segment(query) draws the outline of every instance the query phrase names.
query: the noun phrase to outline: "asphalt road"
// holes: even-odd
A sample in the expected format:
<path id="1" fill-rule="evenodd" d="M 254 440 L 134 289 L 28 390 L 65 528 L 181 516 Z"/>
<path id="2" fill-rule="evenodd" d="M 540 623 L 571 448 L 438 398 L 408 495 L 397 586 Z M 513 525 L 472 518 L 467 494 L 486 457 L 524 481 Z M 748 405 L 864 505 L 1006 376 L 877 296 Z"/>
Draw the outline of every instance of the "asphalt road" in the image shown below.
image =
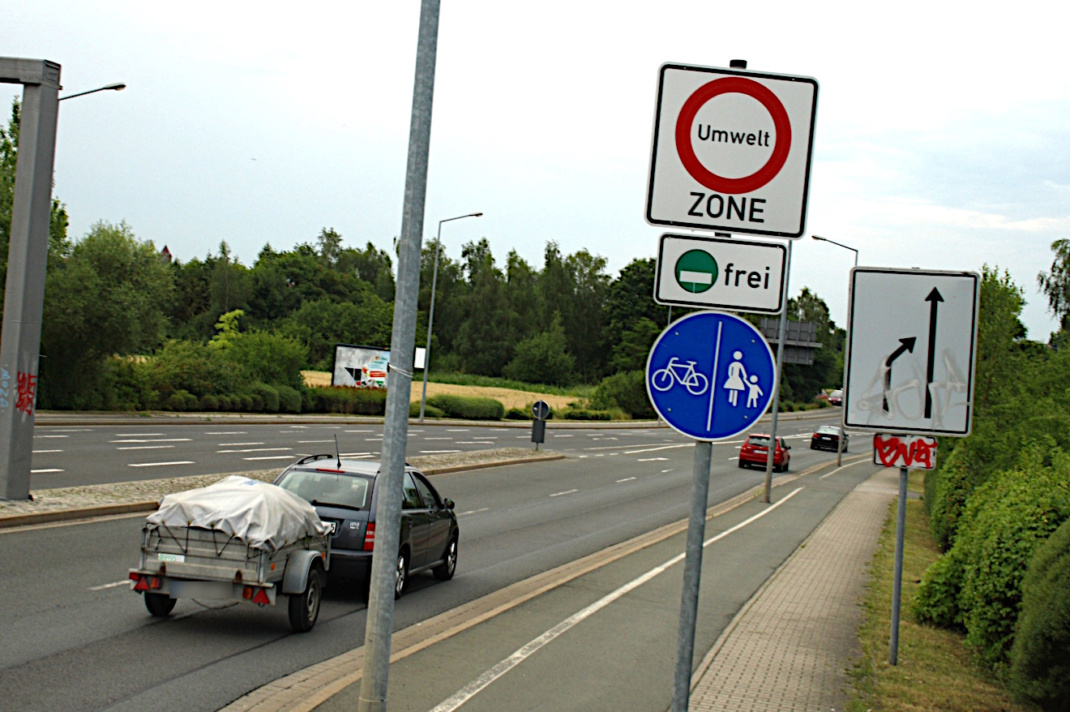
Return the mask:
<path id="1" fill-rule="evenodd" d="M 363 644 L 366 606 L 355 589 L 336 582 L 330 587 L 316 629 L 305 635 L 290 634 L 284 609 L 241 605 L 215 610 L 183 599 L 169 620 L 152 619 L 126 581 L 126 570 L 136 563 L 141 517 L 121 517 L 87 523 L 46 525 L 0 532 L 0 630 L 0 684 L 6 709 L 215 710 L 260 685 Z M 401 629 L 538 573 L 687 517 L 691 479 L 692 446 L 666 429 L 552 432 L 552 448 L 570 454 L 567 460 L 436 476 L 438 490 L 456 500 L 461 527 L 460 561 L 456 578 L 444 584 L 422 575 L 396 607 L 395 628 Z M 665 688 L 666 641 L 675 639 L 680 570 L 677 566 L 639 594 L 647 608 L 635 611 L 609 606 L 585 646 L 553 649 L 538 658 L 551 667 L 515 677 L 480 700 L 481 709 L 506 709 L 508 696 L 543 695 L 563 671 L 577 677 L 575 695 L 583 689 L 582 661 L 600 659 L 598 688 L 624 679 L 624 690 L 647 687 L 659 705 Z M 464 636 L 406 661 L 392 673 L 392 709 L 428 709 L 464 685 L 503 649 L 582 605 L 604 587 L 682 549 L 682 541 L 671 540 L 561 589 L 485 628 L 485 640 Z M 704 587 L 705 604 L 716 603 L 700 628 L 697 661 L 741 604 L 870 467 L 850 467 L 824 481 L 812 474 L 813 483 L 759 527 L 749 527 L 706 554 L 725 558 L 707 566 Z M 715 445 L 709 503 L 723 501 L 763 481 L 763 471 L 738 469 L 733 458 L 739 444 Z M 835 459 L 835 454 L 809 451 L 806 441 L 815 422 L 784 422 L 781 431 L 794 444 L 792 470 Z M 456 449 L 480 435 L 518 438 L 520 431 L 489 429 L 424 428 L 419 435 L 452 438 L 433 449 Z M 88 428 L 102 452 L 125 453 L 107 440 L 129 438 L 130 428 Z M 299 436 L 311 440 L 332 430 L 310 425 Z M 209 451 L 221 436 L 204 433 L 199 439 Z M 265 431 L 280 426 L 259 426 L 253 439 L 271 442 Z M 644 703 L 603 709 L 657 709 Z M 749 508 L 723 520 L 724 525 L 748 515 Z M 455 659 L 472 645 L 481 653 Z"/>
<path id="2" fill-rule="evenodd" d="M 335 435 L 343 457 L 378 459 L 382 445 L 382 425 L 275 423 L 179 423 L 164 420 L 132 421 L 125 425 L 79 424 L 35 427 L 31 480 L 31 490 L 244 471 L 282 467 L 303 455 L 335 451 Z M 673 445 L 684 450 L 693 442 L 666 427 L 642 427 L 623 429 L 562 429 L 548 428 L 544 448 L 580 457 L 594 458 L 620 455 L 619 451 L 652 448 L 644 459 L 656 463 Z M 532 447 L 529 428 L 492 427 L 426 423 L 409 427 L 407 453 L 409 457 L 505 447 Z M 830 422 L 838 410 L 829 413 L 828 420 L 781 420 L 781 433 L 797 439 L 790 441 L 803 444 L 817 422 Z M 729 443 L 737 448 L 742 438 Z"/>

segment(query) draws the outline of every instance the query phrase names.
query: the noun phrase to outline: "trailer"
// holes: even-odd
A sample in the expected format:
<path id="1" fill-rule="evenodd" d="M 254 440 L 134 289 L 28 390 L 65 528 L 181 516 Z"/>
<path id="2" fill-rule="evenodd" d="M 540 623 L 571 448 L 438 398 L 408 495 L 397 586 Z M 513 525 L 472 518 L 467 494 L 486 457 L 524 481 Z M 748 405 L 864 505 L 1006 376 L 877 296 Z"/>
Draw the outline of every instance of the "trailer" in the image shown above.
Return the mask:
<path id="1" fill-rule="evenodd" d="M 295 632 L 309 631 L 316 622 L 330 564 L 330 526 L 321 521 L 312 506 L 292 493 L 270 484 L 233 475 L 213 485 L 163 497 L 159 509 L 147 518 L 143 527 L 139 566 L 129 571 L 132 590 L 142 595 L 150 615 L 168 617 L 180 598 L 251 603 L 263 606 L 275 606 L 280 595 L 287 599 L 289 622 Z"/>

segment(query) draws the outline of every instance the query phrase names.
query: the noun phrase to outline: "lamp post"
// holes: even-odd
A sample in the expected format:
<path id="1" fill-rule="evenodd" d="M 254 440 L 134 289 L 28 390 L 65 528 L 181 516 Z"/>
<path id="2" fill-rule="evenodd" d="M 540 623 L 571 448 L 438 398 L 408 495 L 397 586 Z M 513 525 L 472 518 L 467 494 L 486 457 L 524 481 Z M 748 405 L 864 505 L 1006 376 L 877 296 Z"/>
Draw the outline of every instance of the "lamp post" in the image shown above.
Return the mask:
<path id="1" fill-rule="evenodd" d="M 812 239 L 829 243 L 850 251 L 854 252 L 854 267 L 858 267 L 858 262 L 859 250 L 824 237 L 816 235 L 811 235 Z M 841 417 L 841 432 L 838 438 L 837 453 L 837 467 L 842 466 L 842 460 L 843 442 L 846 436 L 845 428 L 843 426 Z M 841 407 L 845 407 L 841 403 Z"/>
<path id="2" fill-rule="evenodd" d="M 61 101 L 94 93 L 107 90 L 120 91 L 126 88 L 126 83 L 112 83 L 101 87 L 65 96 L 59 98 L 58 101 Z"/>
<path id="3" fill-rule="evenodd" d="M 482 217 L 481 211 L 451 218 L 440 220 L 438 226 L 433 273 L 432 289 L 430 298 L 429 315 L 424 361 L 422 393 L 419 420 L 422 424 L 425 415 L 426 397 L 431 351 L 431 342 L 437 280 L 437 275 L 441 242 L 441 229 L 443 223 L 471 217 Z"/>

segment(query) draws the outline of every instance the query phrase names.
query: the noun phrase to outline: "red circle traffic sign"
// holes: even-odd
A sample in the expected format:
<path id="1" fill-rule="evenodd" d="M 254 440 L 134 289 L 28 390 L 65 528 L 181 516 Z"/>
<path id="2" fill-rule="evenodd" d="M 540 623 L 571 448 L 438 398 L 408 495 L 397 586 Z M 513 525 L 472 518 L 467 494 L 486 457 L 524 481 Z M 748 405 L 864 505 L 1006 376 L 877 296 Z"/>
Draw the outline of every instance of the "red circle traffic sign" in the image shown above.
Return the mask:
<path id="1" fill-rule="evenodd" d="M 779 172 L 785 163 L 790 149 L 791 139 L 791 130 L 789 117 L 783 105 L 774 93 L 762 84 L 744 77 L 725 77 L 708 82 L 693 93 L 684 104 L 677 119 L 675 136 L 677 151 L 683 165 L 690 175 L 707 188 L 718 193 L 731 194 L 747 193 L 759 189 L 771 181 Z M 697 157 L 691 143 L 691 129 L 699 109 L 713 98 L 726 93 L 739 93 L 752 97 L 763 105 L 773 120 L 776 137 L 774 148 L 770 157 L 764 165 L 753 174 L 739 178 L 727 178 L 716 174 L 706 168 Z"/>

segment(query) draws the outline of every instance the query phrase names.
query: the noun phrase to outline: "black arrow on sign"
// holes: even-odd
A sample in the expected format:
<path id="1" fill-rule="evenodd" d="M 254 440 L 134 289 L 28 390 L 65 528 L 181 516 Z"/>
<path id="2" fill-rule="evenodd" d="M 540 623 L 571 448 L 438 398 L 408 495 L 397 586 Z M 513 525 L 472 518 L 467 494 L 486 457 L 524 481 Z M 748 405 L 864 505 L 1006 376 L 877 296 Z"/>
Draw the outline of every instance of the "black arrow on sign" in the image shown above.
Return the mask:
<path id="1" fill-rule="evenodd" d="M 930 319 L 929 326 L 925 402 L 924 418 L 931 418 L 932 408 L 932 396 L 930 387 L 933 381 L 936 350 L 935 346 L 936 338 L 938 303 L 945 301 L 935 286 L 924 300 L 930 302 Z"/>
<path id="2" fill-rule="evenodd" d="M 882 403 L 883 410 L 887 413 L 889 410 L 887 399 L 887 394 L 890 390 L 891 386 L 891 370 L 892 364 L 899 356 L 908 351 L 912 353 L 916 342 L 916 337 L 900 338 L 900 347 L 890 354 L 885 360 L 884 364 L 885 368 L 884 375 L 884 393 Z"/>

